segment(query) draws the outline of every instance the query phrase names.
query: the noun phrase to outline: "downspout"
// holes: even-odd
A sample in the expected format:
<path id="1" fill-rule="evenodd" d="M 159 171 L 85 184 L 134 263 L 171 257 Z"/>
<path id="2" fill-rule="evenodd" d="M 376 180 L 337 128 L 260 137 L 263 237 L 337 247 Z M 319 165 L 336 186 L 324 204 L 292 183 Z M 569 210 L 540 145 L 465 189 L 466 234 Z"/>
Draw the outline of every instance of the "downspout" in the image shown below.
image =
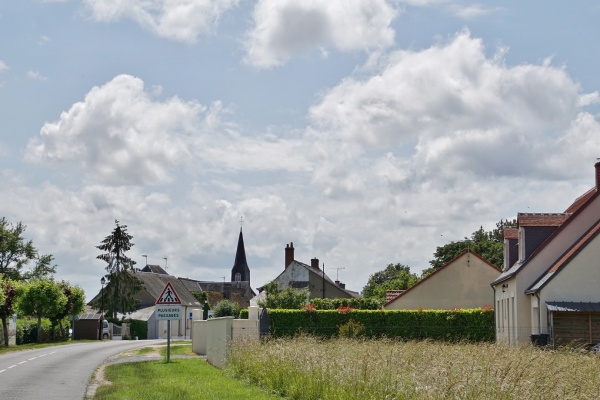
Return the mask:
<path id="1" fill-rule="evenodd" d="M 491 286 L 493 290 L 493 301 L 492 305 L 494 310 L 494 336 L 496 344 L 498 342 L 497 337 L 497 330 L 498 332 L 497 325 L 497 319 L 496 300 L 496 290 L 494 285 L 491 285 Z"/>
<path id="2" fill-rule="evenodd" d="M 542 335 L 541 318 L 541 302 L 539 294 L 538 290 L 537 292 L 536 290 L 535 295 L 538 301 L 538 334 Z"/>

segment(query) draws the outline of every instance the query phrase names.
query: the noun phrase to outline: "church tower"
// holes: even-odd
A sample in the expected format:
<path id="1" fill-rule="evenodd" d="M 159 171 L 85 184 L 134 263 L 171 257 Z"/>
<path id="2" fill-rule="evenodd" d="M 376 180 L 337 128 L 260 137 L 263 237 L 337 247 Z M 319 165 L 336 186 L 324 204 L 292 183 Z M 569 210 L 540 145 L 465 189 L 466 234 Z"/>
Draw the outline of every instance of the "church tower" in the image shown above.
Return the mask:
<path id="1" fill-rule="evenodd" d="M 242 230 L 240 227 L 240 231 L 237 248 L 235 259 L 231 274 L 231 282 L 242 281 L 250 281 L 250 271 L 247 263 L 244 244 Z"/>

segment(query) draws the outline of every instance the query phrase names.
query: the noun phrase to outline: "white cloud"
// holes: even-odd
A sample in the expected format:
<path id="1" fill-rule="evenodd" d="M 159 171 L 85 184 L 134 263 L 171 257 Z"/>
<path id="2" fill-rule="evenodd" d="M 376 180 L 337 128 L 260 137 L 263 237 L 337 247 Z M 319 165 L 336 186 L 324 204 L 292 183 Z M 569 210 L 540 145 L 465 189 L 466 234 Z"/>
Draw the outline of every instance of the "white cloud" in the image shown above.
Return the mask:
<path id="1" fill-rule="evenodd" d="M 28 71 L 27 73 L 27 77 L 34 80 L 45 81 L 47 80 L 47 77 L 44 76 L 39 73 L 40 72 L 34 71 Z"/>
<path id="2" fill-rule="evenodd" d="M 84 2 L 91 11 L 96 20 L 104 22 L 111 22 L 126 18 L 131 19 L 144 28 L 161 37 L 188 43 L 194 43 L 200 36 L 212 33 L 216 28 L 222 15 L 229 10 L 237 5 L 238 0 L 171 0 L 166 2 L 161 0 L 84 0 Z"/>
<path id="3" fill-rule="evenodd" d="M 398 51 L 381 60 L 379 69 L 365 79 L 348 78 L 324 95 L 321 102 L 312 107 L 310 113 L 316 126 L 335 132 L 339 138 L 355 140 L 376 147 L 427 141 L 440 137 L 447 141 L 449 137 L 464 138 L 470 135 L 476 143 L 478 135 L 484 135 L 489 142 L 502 141 L 515 135 L 535 136 L 547 131 L 559 131 L 565 128 L 578 113 L 582 98 L 579 85 L 571 79 L 563 68 L 554 67 L 547 62 L 541 65 L 521 65 L 508 68 L 500 56 L 486 57 L 482 40 L 471 37 L 467 31 L 458 34 L 447 43 L 442 43 L 421 51 Z"/>
<path id="4" fill-rule="evenodd" d="M 245 48 L 247 52 L 246 62 L 256 67 L 267 68 L 281 65 L 294 55 L 314 49 L 321 49 L 322 53 L 327 54 L 326 48 L 332 48 L 342 51 L 368 50 L 385 48 L 393 44 L 395 31 L 390 26 L 398 11 L 384 0 L 330 0 L 326 1 L 310 0 L 300 2 L 292 0 L 260 0 L 255 7 L 253 14 L 255 27 L 247 33 Z"/>
<path id="5" fill-rule="evenodd" d="M 159 184 L 172 180 L 169 170 L 186 162 L 190 158 L 185 140 L 202 128 L 201 117 L 208 118 L 207 109 L 195 102 L 186 102 L 174 97 L 163 102 L 153 100 L 144 90 L 144 84 L 140 79 L 127 75 L 119 75 L 103 86 L 95 87 L 86 95 L 84 101 L 76 103 L 67 111 L 62 113 L 58 121 L 44 124 L 38 137 L 30 140 L 27 147 L 26 159 L 33 162 L 60 163 L 71 162 L 82 163 L 88 176 L 100 182 L 112 184 Z"/>
<path id="6" fill-rule="evenodd" d="M 0 60 L 0 72 L 2 72 L 8 70 L 9 68 L 8 66 L 4 61 Z"/>

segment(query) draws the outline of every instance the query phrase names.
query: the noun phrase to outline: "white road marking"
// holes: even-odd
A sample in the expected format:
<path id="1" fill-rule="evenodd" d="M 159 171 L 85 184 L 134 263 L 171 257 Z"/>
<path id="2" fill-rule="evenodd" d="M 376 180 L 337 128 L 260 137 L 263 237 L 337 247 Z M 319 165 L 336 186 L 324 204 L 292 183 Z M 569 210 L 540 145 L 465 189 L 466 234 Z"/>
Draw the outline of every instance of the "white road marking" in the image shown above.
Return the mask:
<path id="1" fill-rule="evenodd" d="M 31 361 L 36 359 L 38 357 L 35 357 L 28 359 L 28 361 Z"/>
<path id="2" fill-rule="evenodd" d="M 18 365 L 20 365 L 25 363 L 28 361 L 21 361 L 23 362 L 19 362 Z"/>
<path id="3" fill-rule="evenodd" d="M 0 370 L 0 373 L 2 373 L 6 371 L 6 369 L 2 369 L 4 370 Z"/>
<path id="4" fill-rule="evenodd" d="M 10 366 L 6 369 L 10 369 L 15 367 L 18 365 L 13 365 L 11 366 Z"/>

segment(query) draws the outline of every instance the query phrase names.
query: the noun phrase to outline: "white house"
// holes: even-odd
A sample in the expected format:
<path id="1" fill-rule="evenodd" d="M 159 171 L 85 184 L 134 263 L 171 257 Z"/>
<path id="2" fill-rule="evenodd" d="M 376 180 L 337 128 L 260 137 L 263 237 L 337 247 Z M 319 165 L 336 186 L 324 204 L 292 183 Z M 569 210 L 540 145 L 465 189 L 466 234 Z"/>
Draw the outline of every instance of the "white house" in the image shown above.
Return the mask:
<path id="1" fill-rule="evenodd" d="M 518 213 L 517 228 L 509 228 L 504 231 L 505 260 L 504 271 L 493 283 L 496 317 L 496 332 L 498 341 L 513 344 L 525 344 L 532 340 L 545 343 L 547 339 L 560 345 L 575 341 L 585 344 L 600 343 L 600 236 L 600 195 L 600 163 L 595 164 L 596 185 L 577 199 L 562 213 Z"/>

